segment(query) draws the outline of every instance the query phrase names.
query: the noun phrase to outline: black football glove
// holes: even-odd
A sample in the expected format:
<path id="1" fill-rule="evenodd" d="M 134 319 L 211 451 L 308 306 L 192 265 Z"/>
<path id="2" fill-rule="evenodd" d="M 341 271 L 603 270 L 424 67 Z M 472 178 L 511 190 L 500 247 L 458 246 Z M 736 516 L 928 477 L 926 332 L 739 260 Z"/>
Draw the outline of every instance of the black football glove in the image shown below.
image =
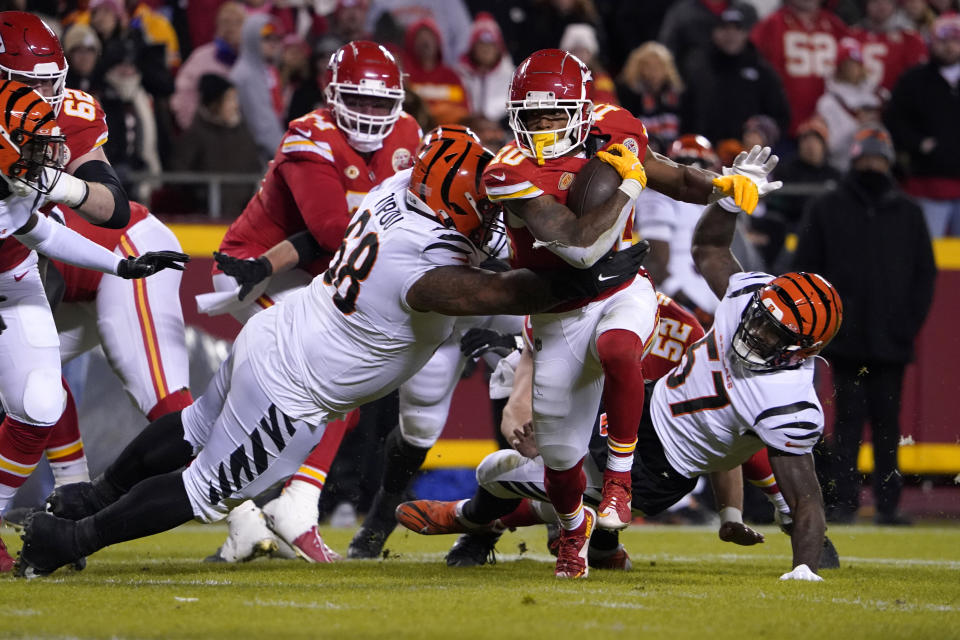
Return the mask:
<path id="1" fill-rule="evenodd" d="M 625 250 L 608 253 L 588 269 L 575 269 L 565 270 L 552 279 L 552 290 L 555 296 L 562 299 L 572 299 L 593 297 L 604 291 L 621 285 L 635 277 L 642 266 L 644 260 L 650 249 L 649 243 L 644 239 Z"/>
<path id="2" fill-rule="evenodd" d="M 189 255 L 180 252 L 172 251 L 157 251 L 155 252 L 148 252 L 138 257 L 129 257 L 121 261 L 117 267 L 117 276 L 126 279 L 137 279 L 147 277 L 167 268 L 184 271 L 183 264 L 190 261 Z"/>
<path id="3" fill-rule="evenodd" d="M 478 358 L 488 351 L 492 351 L 503 357 L 518 347 L 515 334 L 503 334 L 489 329 L 477 328 L 471 328 L 461 337 L 460 348 L 463 355 L 468 358 Z"/>
<path id="4" fill-rule="evenodd" d="M 218 266 L 224 273 L 233 277 L 241 286 L 238 297 L 242 301 L 257 284 L 272 275 L 272 266 L 269 260 L 262 256 L 256 259 L 241 259 L 219 252 L 214 252 L 214 256 Z"/>

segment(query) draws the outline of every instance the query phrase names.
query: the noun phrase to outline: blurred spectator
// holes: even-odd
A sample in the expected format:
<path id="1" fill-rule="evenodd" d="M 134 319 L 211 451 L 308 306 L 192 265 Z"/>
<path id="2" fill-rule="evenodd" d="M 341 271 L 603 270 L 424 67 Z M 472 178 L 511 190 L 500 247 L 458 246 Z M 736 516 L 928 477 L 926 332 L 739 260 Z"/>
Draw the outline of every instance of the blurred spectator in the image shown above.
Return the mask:
<path id="1" fill-rule="evenodd" d="M 403 111 L 413 117 L 422 131 L 428 131 L 434 128 L 438 124 L 430 113 L 424 100 L 415 92 L 411 90 L 409 86 L 405 86 L 405 96 L 403 104 Z"/>
<path id="2" fill-rule="evenodd" d="M 216 35 L 216 22 L 218 15 L 218 9 L 224 0 L 190 0 L 186 4 L 186 20 L 189 30 L 189 41 L 194 49 L 211 42 Z"/>
<path id="3" fill-rule="evenodd" d="M 206 74 L 214 74 L 227 77 L 239 53 L 243 24 L 247 13 L 238 2 L 228 1 L 221 5 L 217 13 L 216 32 L 213 40 L 194 49 L 177 73 L 175 84 L 175 91 L 171 98 L 171 107 L 178 125 L 182 131 L 191 125 L 198 103 L 198 85 L 200 77 Z"/>
<path id="4" fill-rule="evenodd" d="M 599 34 L 598 39 L 603 40 L 600 18 L 592 0 L 532 0 L 530 10 L 523 25 L 522 40 L 522 54 L 516 59 L 522 60 L 535 51 L 548 48 L 558 48 L 567 26 L 576 23 L 592 24 Z"/>
<path id="5" fill-rule="evenodd" d="M 339 40 L 339 45 L 334 50 L 343 44 L 355 40 L 370 40 L 371 36 L 366 23 L 370 7 L 370 0 L 337 0 L 335 11 L 329 16 L 330 26 L 329 35 Z"/>
<path id="6" fill-rule="evenodd" d="M 743 127 L 742 142 L 744 149 L 751 149 L 754 145 L 767 146 L 774 148 L 780 140 L 780 129 L 776 122 L 773 118 L 763 115 L 755 115 L 746 120 Z"/>
<path id="7" fill-rule="evenodd" d="M 173 77 L 166 64 L 166 46 L 161 44 L 148 44 L 140 30 L 131 27 L 129 16 L 120 0 L 93 0 L 90 4 L 90 23 L 99 37 L 103 48 L 96 75 L 102 78 L 109 69 L 122 62 L 135 66 L 140 76 L 143 88 L 155 98 L 165 98 L 172 94 L 174 88 Z"/>
<path id="8" fill-rule="evenodd" d="M 917 31 L 924 40 L 928 40 L 929 32 L 931 26 L 937 15 L 926 0 L 901 0 L 901 9 L 904 17 L 911 28 Z"/>
<path id="9" fill-rule="evenodd" d="M 875 87 L 868 78 L 859 41 L 853 38 L 842 38 L 839 44 L 835 74 L 825 82 L 826 91 L 817 102 L 816 113 L 827 125 L 829 132 L 829 163 L 843 173 L 849 166 L 849 152 L 855 133 L 866 124 L 879 124 L 881 102 Z"/>
<path id="10" fill-rule="evenodd" d="M 866 0 L 864 19 L 851 31 L 851 35 L 861 43 L 868 81 L 888 92 L 892 89 L 896 81 L 904 71 L 925 61 L 927 54 L 926 45 L 918 33 L 908 28 L 908 23 L 896 11 L 896 0 Z"/>
<path id="11" fill-rule="evenodd" d="M 465 0 L 470 14 L 475 16 L 482 12 L 490 13 L 500 27 L 506 47 L 513 60 L 522 60 L 523 52 L 527 49 L 525 29 L 531 14 L 534 0 Z"/>
<path id="12" fill-rule="evenodd" d="M 774 179 L 783 181 L 787 185 L 815 185 L 825 191 L 833 189 L 843 174 L 826 162 L 829 140 L 829 131 L 825 123 L 817 116 L 803 123 L 798 128 L 796 153 L 780 163 L 776 169 Z M 765 233 L 767 237 L 765 244 L 764 254 L 769 264 L 783 266 L 773 270 L 778 273 L 790 270 L 790 265 L 779 262 L 783 250 L 790 257 L 796 248 L 796 236 L 806 203 L 811 199 L 813 194 L 799 194 L 787 195 L 778 190 L 766 198 L 766 223 L 755 229 L 755 233 Z"/>
<path id="13" fill-rule="evenodd" d="M 415 23 L 428 19 L 432 20 L 441 38 L 443 59 L 450 65 L 454 64 L 465 51 L 468 45 L 468 35 L 470 31 L 471 19 L 463 0 L 372 0 L 366 23 L 366 31 L 373 33 L 380 17 L 385 13 L 389 13 L 395 22 L 406 30 Z"/>
<path id="14" fill-rule="evenodd" d="M 756 15 L 751 5 L 736 3 L 722 13 L 711 33 L 710 43 L 689 57 L 687 67 L 683 71 L 687 89 L 684 101 L 682 122 L 684 131 L 698 131 L 712 141 L 730 138 L 740 139 L 744 124 L 750 116 L 767 114 L 783 129 L 789 120 L 790 109 L 781 82 L 773 69 L 750 42 L 749 34 Z"/>
<path id="15" fill-rule="evenodd" d="M 462 124 L 472 129 L 482 142 L 483 146 L 495 153 L 508 142 L 508 134 L 504 127 L 497 121 L 489 119 L 481 115 L 477 114 L 469 117 L 464 120 Z"/>
<path id="16" fill-rule="evenodd" d="M 666 14 L 660 29 L 658 40 L 670 49 L 676 59 L 678 68 L 682 70 L 687 68 L 687 57 L 710 40 L 714 28 L 722 12 L 730 6 L 730 0 L 678 0 Z"/>
<path id="17" fill-rule="evenodd" d="M 936 270 L 930 237 L 920 208 L 897 189 L 889 171 L 895 155 L 888 134 L 882 128 L 874 127 L 859 131 L 850 152 L 851 170 L 841 181 L 838 188 L 811 201 L 805 215 L 794 260 L 795 269 L 819 273 L 834 285 L 842 298 L 844 317 L 838 333 L 823 353 L 831 363 L 836 411 L 832 445 L 829 449 L 827 493 L 828 519 L 837 522 L 852 522 L 859 503 L 858 455 L 865 420 L 871 423 L 875 466 L 873 476 L 877 524 L 910 524 L 898 511 L 902 480 L 896 463 L 901 431 L 899 422 L 904 368 L 912 359 L 915 339 L 922 326 L 933 297 Z"/>
<path id="18" fill-rule="evenodd" d="M 640 43 L 656 40 L 667 11 L 675 4 L 675 0 L 645 0 L 641 2 L 624 2 L 620 0 L 595 0 L 596 7 L 600 16 L 606 36 L 603 49 L 608 68 L 615 76 L 620 73 L 629 54 Z"/>
<path id="19" fill-rule="evenodd" d="M 509 88 L 515 68 L 509 53 L 506 49 L 500 29 L 490 13 L 480 13 L 476 17 L 471 30 L 469 48 L 459 61 L 456 68 L 467 94 L 471 111 L 493 121 L 499 121 L 505 118 Z"/>
<path id="20" fill-rule="evenodd" d="M 270 15 L 261 13 L 248 16 L 243 27 L 240 54 L 230 73 L 230 79 L 236 88 L 243 119 L 258 146 L 261 159 L 265 162 L 272 158 L 283 135 L 281 120 L 283 106 L 280 83 L 274 63 L 278 55 L 281 41 L 277 28 Z"/>
<path id="21" fill-rule="evenodd" d="M 602 65 L 599 57 L 599 46 L 595 27 L 586 23 L 574 23 L 568 25 L 564 31 L 558 48 L 569 52 L 578 57 L 590 69 L 593 80 L 592 92 L 589 97 L 595 104 L 602 103 L 618 105 L 615 85 L 612 78 Z"/>
<path id="22" fill-rule="evenodd" d="M 928 0 L 929 5 L 938 16 L 950 13 L 960 12 L 960 0 Z"/>
<path id="23" fill-rule="evenodd" d="M 744 150 L 741 140 L 737 138 L 726 138 L 718 141 L 714 146 L 722 166 L 731 166 L 737 155 Z"/>
<path id="24" fill-rule="evenodd" d="M 155 10 L 146 2 L 138 2 L 134 0 L 127 0 L 127 9 L 131 18 L 130 27 L 143 33 L 144 39 L 148 44 L 163 45 L 165 52 L 165 62 L 167 67 L 174 71 L 179 67 L 181 61 L 179 40 L 172 25 L 165 15 Z"/>
<path id="25" fill-rule="evenodd" d="M 323 80 L 330 57 L 342 44 L 338 38 L 331 36 L 324 36 L 316 41 L 309 63 L 308 74 L 306 80 L 297 86 L 290 97 L 285 120 L 289 122 L 304 115 L 322 105 L 325 100 L 323 93 Z"/>
<path id="26" fill-rule="evenodd" d="M 468 114 L 469 110 L 466 93 L 458 76 L 452 68 L 443 63 L 441 52 L 442 48 L 442 37 L 436 24 L 430 18 L 413 23 L 407 30 L 402 68 L 408 79 L 407 86 L 421 97 L 434 120 L 439 124 L 457 123 Z"/>
<path id="27" fill-rule="evenodd" d="M 633 50 L 625 63 L 616 86 L 620 104 L 636 117 L 642 120 L 647 130 L 651 142 L 659 152 L 665 152 L 679 135 L 681 99 L 684 87 L 672 55 L 664 45 L 650 41 Z"/>
<path id="28" fill-rule="evenodd" d="M 307 82 L 313 82 L 313 78 L 309 76 L 311 72 L 310 48 L 306 41 L 296 34 L 289 34 L 283 38 L 279 61 L 278 72 L 283 100 L 284 109 L 281 118 L 285 118 L 294 93 L 302 85 Z"/>
<path id="29" fill-rule="evenodd" d="M 203 173 L 257 173 L 262 170 L 256 143 L 243 123 L 236 90 L 228 80 L 219 74 L 204 74 L 198 84 L 199 107 L 191 125 L 178 140 L 173 165 L 173 170 Z M 257 187 L 251 185 L 222 185 L 221 190 L 221 210 L 228 215 L 240 214 Z M 195 210 L 209 211 L 206 186 L 196 190 L 193 194 Z"/>
<path id="30" fill-rule="evenodd" d="M 931 235 L 935 237 L 960 233 L 960 154 L 956 153 L 960 145 L 960 30 L 960 15 L 948 14 L 938 18 L 931 29 L 930 62 L 906 71 L 895 86 L 886 115 L 886 120 L 898 147 L 905 155 L 907 174 L 904 187 L 908 193 L 918 198 L 926 216 Z"/>
<path id="31" fill-rule="evenodd" d="M 833 74 L 838 40 L 847 35 L 848 27 L 833 13 L 819 7 L 821 0 L 784 0 L 783 7 L 755 26 L 750 37 L 761 53 L 777 72 L 783 84 L 790 107 L 791 118 L 788 134 L 791 138 L 795 136 L 798 124 L 813 115 L 817 101 L 824 91 L 825 79 Z"/>
<path id="32" fill-rule="evenodd" d="M 87 25 L 78 23 L 70 27 L 67 31 L 61 42 L 69 66 L 65 86 L 89 93 L 95 91 L 94 80 L 94 73 L 101 50 L 101 43 L 93 29 Z"/>

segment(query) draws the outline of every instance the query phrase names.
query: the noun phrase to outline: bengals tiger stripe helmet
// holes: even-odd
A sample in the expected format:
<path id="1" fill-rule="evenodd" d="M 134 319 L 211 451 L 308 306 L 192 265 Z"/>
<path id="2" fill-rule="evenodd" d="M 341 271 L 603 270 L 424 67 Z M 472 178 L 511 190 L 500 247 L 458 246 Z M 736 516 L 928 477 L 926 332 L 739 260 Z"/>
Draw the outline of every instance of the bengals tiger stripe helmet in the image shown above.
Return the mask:
<path id="1" fill-rule="evenodd" d="M 408 202 L 417 207 L 418 202 L 428 207 L 431 212 L 444 226 L 455 229 L 469 237 L 486 224 L 494 208 L 487 199 L 481 176 L 484 169 L 493 157 L 492 153 L 479 144 L 464 138 L 442 138 L 426 146 L 417 159 L 412 172 L 408 189 Z"/>
<path id="2" fill-rule="evenodd" d="M 33 188 L 46 193 L 54 184 L 40 186 L 43 169 L 47 167 L 58 169 L 63 155 L 62 151 L 65 138 L 60 132 L 52 106 L 30 87 L 16 81 L 0 80 L 0 172 L 8 182 L 18 181 L 28 183 Z"/>
<path id="3" fill-rule="evenodd" d="M 732 348 L 746 368 L 759 372 L 764 372 L 797 367 L 807 358 L 818 354 L 836 334 L 842 321 L 843 309 L 838 292 L 824 277 L 812 273 L 792 272 L 775 278 L 754 293 L 751 301 L 745 309 L 732 341 Z"/>
<path id="4" fill-rule="evenodd" d="M 474 142 L 478 144 L 482 144 L 481 140 L 475 132 L 470 128 L 466 126 L 457 124 L 446 124 L 435 127 L 425 134 L 418 145 L 414 155 L 419 156 L 425 147 L 432 143 L 442 139 L 462 139 Z"/>

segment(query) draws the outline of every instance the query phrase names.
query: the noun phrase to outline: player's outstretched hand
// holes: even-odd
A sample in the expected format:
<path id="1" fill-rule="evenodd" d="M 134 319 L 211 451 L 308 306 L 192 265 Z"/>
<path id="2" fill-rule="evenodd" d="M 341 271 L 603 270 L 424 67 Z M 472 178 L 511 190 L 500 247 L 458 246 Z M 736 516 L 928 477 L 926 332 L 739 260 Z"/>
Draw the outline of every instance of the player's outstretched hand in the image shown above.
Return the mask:
<path id="1" fill-rule="evenodd" d="M 648 241 L 643 240 L 625 250 L 608 253 L 592 266 L 586 269 L 566 270 L 562 272 L 565 277 L 554 282 L 554 292 L 565 299 L 592 297 L 607 289 L 619 286 L 636 276 L 650 248 Z"/>
<path id="2" fill-rule="evenodd" d="M 759 543 L 763 543 L 765 539 L 762 533 L 756 531 L 744 524 L 739 522 L 728 521 L 720 525 L 718 534 L 721 540 L 744 546 L 751 546 Z"/>
<path id="3" fill-rule="evenodd" d="M 214 256 L 218 266 L 224 273 L 233 277 L 241 287 L 238 296 L 240 300 L 244 299 L 257 284 L 272 275 L 272 265 L 268 259 L 262 256 L 256 259 L 240 259 L 221 252 L 214 252 Z"/>
<path id="4" fill-rule="evenodd" d="M 180 252 L 172 251 L 158 251 L 146 253 L 138 257 L 129 257 L 121 261 L 117 268 L 117 276 L 126 279 L 135 279 L 147 277 L 167 268 L 184 271 L 183 264 L 190 261 L 189 255 Z"/>
<path id="5" fill-rule="evenodd" d="M 641 161 L 636 154 L 623 144 L 613 144 L 603 151 L 599 151 L 596 155 L 601 161 L 612 166 L 618 173 L 623 180 L 632 179 L 640 183 L 641 188 L 645 188 L 647 183 L 647 179 L 644 168 Z"/>
<path id="6" fill-rule="evenodd" d="M 779 579 L 782 581 L 793 580 L 815 582 L 823 581 L 823 578 L 814 573 L 806 564 L 800 564 L 792 570 L 792 571 L 782 575 Z"/>
<path id="7" fill-rule="evenodd" d="M 474 327 L 467 331 L 460 340 L 460 348 L 463 355 L 468 358 L 478 358 L 488 351 L 492 351 L 503 357 L 507 355 L 517 347 L 516 335 L 510 334 L 504 334 L 488 329 Z"/>

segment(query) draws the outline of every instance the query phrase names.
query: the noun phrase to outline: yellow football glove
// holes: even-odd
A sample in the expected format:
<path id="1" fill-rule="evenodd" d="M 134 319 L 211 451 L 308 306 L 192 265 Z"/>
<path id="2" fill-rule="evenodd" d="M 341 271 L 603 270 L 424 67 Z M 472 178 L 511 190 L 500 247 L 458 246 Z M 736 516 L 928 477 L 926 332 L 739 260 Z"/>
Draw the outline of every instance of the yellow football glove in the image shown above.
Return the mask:
<path id="1" fill-rule="evenodd" d="M 748 177 L 740 175 L 729 175 L 718 177 L 713 179 L 712 183 L 723 195 L 733 197 L 735 204 L 748 214 L 752 214 L 759 201 L 759 192 L 756 183 Z"/>
<path id="2" fill-rule="evenodd" d="M 618 173 L 623 180 L 631 179 L 635 180 L 645 189 L 647 182 L 646 174 L 640 159 L 628 148 L 622 144 L 614 144 L 609 146 L 607 151 L 600 151 L 596 154 L 603 162 L 612 166 Z M 615 154 L 612 152 L 619 152 Z"/>

